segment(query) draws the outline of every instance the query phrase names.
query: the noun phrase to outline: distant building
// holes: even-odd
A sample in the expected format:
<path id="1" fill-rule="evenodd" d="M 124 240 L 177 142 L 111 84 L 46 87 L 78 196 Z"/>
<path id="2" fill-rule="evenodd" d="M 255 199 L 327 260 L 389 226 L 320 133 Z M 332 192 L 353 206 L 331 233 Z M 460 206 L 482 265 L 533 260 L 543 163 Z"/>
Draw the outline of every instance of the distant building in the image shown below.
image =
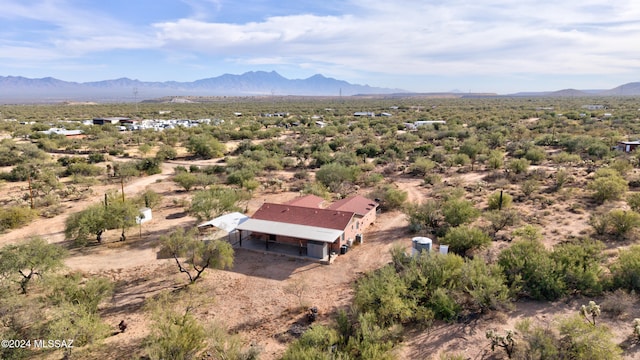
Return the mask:
<path id="1" fill-rule="evenodd" d="M 352 115 L 358 117 L 367 117 L 365 116 L 374 117 L 375 115 L 375 113 L 373 112 L 356 112 Z"/>
<path id="2" fill-rule="evenodd" d="M 598 110 L 605 109 L 605 107 L 604 105 L 590 104 L 586 104 L 588 105 L 583 105 L 582 108 L 589 110 Z"/>
<path id="3" fill-rule="evenodd" d="M 615 150 L 623 151 L 628 153 L 633 152 L 639 145 L 640 147 L 640 141 L 623 141 L 618 143 L 618 144 L 615 148 L 617 149 Z"/>
<path id="4" fill-rule="evenodd" d="M 93 124 L 96 125 L 115 124 L 126 123 L 131 121 L 131 119 L 127 117 L 107 117 L 103 118 L 94 118 L 93 120 Z"/>
<path id="5" fill-rule="evenodd" d="M 39 131 L 42 133 L 47 135 L 54 134 L 62 135 L 69 138 L 78 138 L 83 137 L 85 136 L 82 130 L 67 130 L 63 128 L 51 128 L 51 129 L 43 131 Z"/>

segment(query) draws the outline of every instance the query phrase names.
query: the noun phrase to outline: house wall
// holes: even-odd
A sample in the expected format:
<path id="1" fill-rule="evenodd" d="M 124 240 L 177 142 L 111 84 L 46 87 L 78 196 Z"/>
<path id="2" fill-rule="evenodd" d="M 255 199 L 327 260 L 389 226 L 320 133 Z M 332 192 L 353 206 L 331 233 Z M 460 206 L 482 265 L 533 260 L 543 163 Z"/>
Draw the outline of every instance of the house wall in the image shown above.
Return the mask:
<path id="1" fill-rule="evenodd" d="M 275 240 L 277 243 L 298 246 L 303 245 L 301 246 L 306 247 L 309 240 L 292 237 L 276 235 L 276 239 Z M 260 233 L 256 232 L 252 232 L 252 237 L 264 241 L 268 240 L 270 238 L 270 234 Z M 339 251 L 341 245 L 338 245 L 339 241 L 336 241 L 334 244 L 336 249 Z"/>

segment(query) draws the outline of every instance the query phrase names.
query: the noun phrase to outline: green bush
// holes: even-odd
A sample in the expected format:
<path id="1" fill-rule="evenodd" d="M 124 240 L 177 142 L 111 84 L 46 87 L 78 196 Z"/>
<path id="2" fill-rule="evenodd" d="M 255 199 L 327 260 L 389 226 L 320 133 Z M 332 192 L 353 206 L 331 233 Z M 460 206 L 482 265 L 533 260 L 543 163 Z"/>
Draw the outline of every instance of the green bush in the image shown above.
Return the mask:
<path id="1" fill-rule="evenodd" d="M 13 229 L 21 227 L 29 223 L 38 216 L 38 212 L 28 207 L 22 206 L 11 206 L 7 207 L 0 208 L 0 231 L 4 231 L 9 229 Z"/>
<path id="2" fill-rule="evenodd" d="M 493 193 L 489 196 L 488 203 L 488 209 L 490 210 L 505 209 L 511 206 L 513 200 L 512 196 L 505 192 L 498 191 Z"/>
<path id="3" fill-rule="evenodd" d="M 180 172 L 173 176 L 173 181 L 180 186 L 186 191 L 189 191 L 195 187 L 198 183 L 198 179 L 196 174 L 188 172 Z"/>
<path id="4" fill-rule="evenodd" d="M 452 321 L 456 320 L 461 310 L 461 307 L 451 295 L 443 288 L 437 288 L 432 294 L 428 304 L 434 313 L 435 317 L 442 320 L 447 321 Z"/>
<path id="5" fill-rule="evenodd" d="M 316 173 L 316 180 L 324 185 L 333 192 L 337 192 L 343 183 L 355 183 L 360 174 L 360 169 L 356 166 L 348 166 L 336 163 L 330 163 L 322 166 Z"/>
<path id="6" fill-rule="evenodd" d="M 509 161 L 507 165 L 507 170 L 511 173 L 518 175 L 516 174 L 526 174 L 528 171 L 530 164 L 530 163 L 527 159 L 521 158 L 519 159 L 513 159 Z"/>
<path id="7" fill-rule="evenodd" d="M 361 313 L 370 312 L 374 314 L 380 325 L 388 326 L 398 322 L 406 322 L 413 318 L 417 304 L 408 296 L 409 290 L 404 282 L 394 268 L 387 266 L 367 275 L 359 280 L 354 299 L 354 304 Z"/>
<path id="8" fill-rule="evenodd" d="M 601 294 L 603 290 L 603 269 L 601 264 L 604 259 L 603 252 L 605 247 L 601 242 L 590 239 L 580 239 L 570 242 L 565 242 L 555 246 L 552 253 L 552 257 L 558 265 L 558 270 L 562 276 L 567 289 L 577 292 L 587 296 L 597 296 Z"/>
<path id="9" fill-rule="evenodd" d="M 627 200 L 626 198 L 627 203 L 632 210 L 636 212 L 640 212 L 640 193 L 636 192 L 627 195 Z"/>
<path id="10" fill-rule="evenodd" d="M 191 136 L 188 141 L 186 145 L 187 150 L 192 153 L 197 157 L 208 159 L 222 157 L 226 147 L 212 136 L 208 134 L 201 134 L 199 135 Z"/>
<path id="11" fill-rule="evenodd" d="M 471 202 L 463 199 L 452 198 L 445 201 L 442 205 L 442 213 L 444 217 L 444 221 L 451 226 L 454 227 L 473 221 L 479 216 L 480 212 L 479 210 L 475 208 Z"/>
<path id="12" fill-rule="evenodd" d="M 564 295 L 566 291 L 561 270 L 550 253 L 539 240 L 519 240 L 506 249 L 501 252 L 498 257 L 498 263 L 503 270 L 508 284 L 515 293 L 538 300 L 555 300 Z"/>
<path id="13" fill-rule="evenodd" d="M 594 179 L 588 184 L 588 188 L 594 191 L 593 196 L 594 200 L 599 203 L 603 203 L 608 200 L 617 200 L 621 198 L 628 189 L 628 182 L 624 179 L 615 171 L 611 169 L 599 169 L 596 173 Z"/>
<path id="14" fill-rule="evenodd" d="M 463 226 L 449 228 L 441 242 L 445 244 L 449 245 L 449 250 L 460 255 L 465 255 L 468 251 L 486 247 L 491 243 L 491 237 L 478 228 Z"/>
<path id="15" fill-rule="evenodd" d="M 611 232 L 615 237 L 621 238 L 625 237 L 628 233 L 639 226 L 640 226 L 640 214 L 632 211 L 626 211 L 618 209 L 613 209 L 608 214 L 608 223 L 611 228 Z"/>
<path id="16" fill-rule="evenodd" d="M 373 190 L 369 195 L 369 198 L 378 199 L 380 202 L 380 208 L 383 210 L 393 210 L 401 208 L 406 201 L 408 196 L 407 192 L 397 189 L 391 185 L 382 185 Z"/>
<path id="17" fill-rule="evenodd" d="M 620 288 L 628 290 L 639 291 L 640 289 L 640 246 L 636 245 L 624 250 L 621 250 L 618 259 L 610 267 L 612 278 L 612 284 L 614 288 Z"/>
<path id="18" fill-rule="evenodd" d="M 68 176 L 78 175 L 85 176 L 93 176 L 93 177 L 101 175 L 105 173 L 104 169 L 98 166 L 86 163 L 72 163 L 66 168 L 65 175 Z"/>
<path id="19" fill-rule="evenodd" d="M 561 320 L 559 326 L 559 333 L 561 340 L 562 338 L 559 359 L 590 359 L 615 360 L 622 359 L 622 351 L 619 346 L 615 343 L 613 335 L 609 328 L 603 325 L 593 325 L 587 322 L 579 315 L 575 315 Z"/>

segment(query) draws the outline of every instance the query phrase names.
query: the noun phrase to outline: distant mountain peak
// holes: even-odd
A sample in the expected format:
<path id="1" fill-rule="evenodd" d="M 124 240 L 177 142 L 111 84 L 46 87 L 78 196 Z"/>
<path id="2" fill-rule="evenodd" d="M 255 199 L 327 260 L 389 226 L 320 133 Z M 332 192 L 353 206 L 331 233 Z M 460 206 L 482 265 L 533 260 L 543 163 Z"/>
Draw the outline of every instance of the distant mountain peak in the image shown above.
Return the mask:
<path id="1" fill-rule="evenodd" d="M 250 71 L 240 75 L 224 74 L 216 77 L 206 78 L 190 82 L 167 81 L 163 82 L 146 82 L 125 77 L 115 79 L 80 83 L 62 81 L 51 77 L 40 79 L 32 79 L 14 76 L 0 77 L 0 95 L 5 102 L 19 99 L 32 100 L 45 99 L 107 101 L 134 101 L 131 89 L 135 88 L 140 99 L 147 99 L 165 96 L 222 96 L 285 95 L 314 96 L 335 96 L 339 93 L 345 96 L 360 94 L 388 94 L 401 92 L 403 90 L 372 87 L 365 85 L 352 84 L 317 74 L 307 79 L 287 79 L 274 70 L 269 72 L 265 71 Z"/>

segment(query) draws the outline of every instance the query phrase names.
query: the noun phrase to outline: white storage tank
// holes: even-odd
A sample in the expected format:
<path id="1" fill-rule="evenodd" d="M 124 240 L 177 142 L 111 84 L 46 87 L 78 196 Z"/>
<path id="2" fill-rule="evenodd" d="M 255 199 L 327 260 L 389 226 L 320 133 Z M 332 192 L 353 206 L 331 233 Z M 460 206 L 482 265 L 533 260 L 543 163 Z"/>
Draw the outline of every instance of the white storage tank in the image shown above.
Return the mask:
<path id="1" fill-rule="evenodd" d="M 419 253 L 423 251 L 430 252 L 431 252 L 432 246 L 432 239 L 431 239 L 427 237 L 414 237 L 412 240 L 414 253 Z"/>
<path id="2" fill-rule="evenodd" d="M 439 249 L 439 253 L 442 254 L 446 254 L 444 255 L 448 254 L 448 252 L 449 246 L 447 245 L 440 245 Z"/>

